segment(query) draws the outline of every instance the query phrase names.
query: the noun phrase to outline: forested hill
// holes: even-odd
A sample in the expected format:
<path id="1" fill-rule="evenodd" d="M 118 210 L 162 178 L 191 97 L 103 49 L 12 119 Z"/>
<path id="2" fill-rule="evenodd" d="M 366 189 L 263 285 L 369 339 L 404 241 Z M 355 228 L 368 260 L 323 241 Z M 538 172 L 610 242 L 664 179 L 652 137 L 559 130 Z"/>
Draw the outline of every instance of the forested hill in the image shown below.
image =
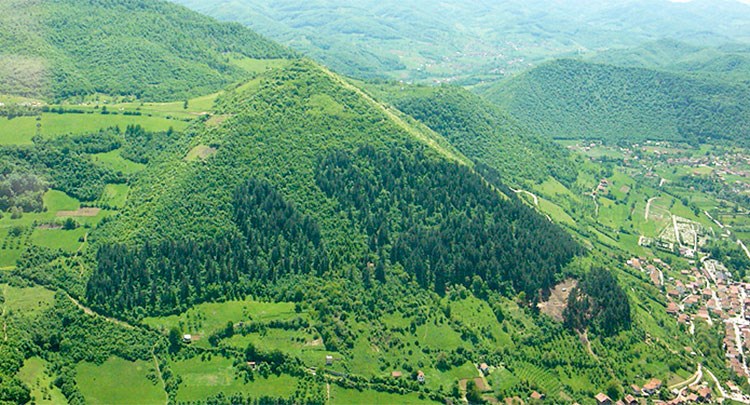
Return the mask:
<path id="1" fill-rule="evenodd" d="M 407 277 L 423 287 L 443 295 L 447 285 L 481 283 L 504 294 L 524 293 L 531 298 L 550 286 L 579 249 L 568 234 L 516 198 L 503 196 L 470 168 L 466 160 L 437 135 L 384 106 L 312 62 L 298 61 L 281 70 L 270 72 L 219 99 L 216 113 L 160 162 L 147 169 L 136 184 L 126 209 L 97 234 L 97 266 L 87 286 L 87 302 L 105 313 L 127 315 L 172 313 L 203 301 L 263 293 L 269 284 L 296 275 L 342 277 L 369 286 L 392 277 Z M 185 159 L 195 147 L 204 150 L 203 158 Z"/>
<path id="2" fill-rule="evenodd" d="M 378 95 L 404 112 L 413 116 L 446 138 L 464 154 L 476 162 L 494 168 L 508 182 L 519 184 L 529 181 L 542 182 L 551 175 L 565 184 L 575 181 L 576 171 L 570 160 L 566 159 L 565 151 L 547 138 L 531 133 L 524 126 L 492 103 L 460 87 L 448 86 L 409 86 L 401 84 L 381 84 L 370 86 Z"/>
<path id="3" fill-rule="evenodd" d="M 250 75 L 242 66 L 242 61 L 251 58 L 282 58 L 291 55 L 288 50 L 237 24 L 220 23 L 180 6 L 160 0 L 5 0 L 0 3 L 0 93 L 39 98 L 59 99 L 98 93 L 107 95 L 132 96 L 146 100 L 175 100 L 209 93 Z"/>
<path id="4" fill-rule="evenodd" d="M 746 142 L 750 133 L 750 101 L 747 97 L 749 84 L 737 81 L 723 81 L 648 69 L 619 67 L 572 60 L 558 60 L 540 66 L 505 83 L 497 84 L 484 89 L 485 95 L 506 108 L 509 112 L 536 132 L 555 138 L 596 138 L 614 142 L 625 139 L 632 141 L 648 139 L 699 142 L 709 139 L 717 139 Z"/>

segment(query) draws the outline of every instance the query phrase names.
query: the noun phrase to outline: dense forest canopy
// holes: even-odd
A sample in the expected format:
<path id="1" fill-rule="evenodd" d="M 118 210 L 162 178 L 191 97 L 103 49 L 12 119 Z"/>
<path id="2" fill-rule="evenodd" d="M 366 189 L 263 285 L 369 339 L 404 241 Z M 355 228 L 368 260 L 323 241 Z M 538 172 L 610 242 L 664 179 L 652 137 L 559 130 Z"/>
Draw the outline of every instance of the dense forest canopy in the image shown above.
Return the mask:
<path id="1" fill-rule="evenodd" d="M 429 86 L 406 86 L 399 84 L 372 86 L 377 94 L 404 112 L 416 118 L 447 139 L 464 154 L 476 162 L 491 166 L 503 176 L 505 182 L 545 181 L 550 175 L 564 183 L 572 183 L 575 179 L 576 173 L 571 161 L 567 159 L 566 152 L 546 138 L 532 133 L 521 124 L 493 104 L 474 94 L 458 87 L 446 86 L 435 87 Z"/>
<path id="2" fill-rule="evenodd" d="M 750 127 L 750 104 L 747 97 L 748 87 L 747 83 L 688 76 L 643 68 L 629 68 L 571 60 L 559 60 L 542 65 L 507 82 L 490 86 L 483 90 L 486 96 L 503 106 L 515 117 L 528 125 L 534 131 L 551 137 L 569 139 L 590 138 L 615 142 L 619 140 L 640 141 L 648 139 L 681 141 L 695 144 L 712 140 L 727 140 L 746 145 Z"/>
<path id="3" fill-rule="evenodd" d="M 606 335 L 612 335 L 621 330 L 629 328 L 632 322 L 630 304 L 627 296 L 612 272 L 600 267 L 595 267 L 586 274 L 580 282 L 570 293 L 564 315 L 566 326 L 581 331 L 590 328 L 596 332 Z"/>

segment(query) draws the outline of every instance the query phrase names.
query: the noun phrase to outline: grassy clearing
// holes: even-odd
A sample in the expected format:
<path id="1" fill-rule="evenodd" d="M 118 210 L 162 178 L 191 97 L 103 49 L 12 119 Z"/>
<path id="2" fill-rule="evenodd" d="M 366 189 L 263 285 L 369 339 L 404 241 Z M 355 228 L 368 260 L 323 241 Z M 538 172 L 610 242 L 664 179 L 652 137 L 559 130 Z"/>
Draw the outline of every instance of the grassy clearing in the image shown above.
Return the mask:
<path id="1" fill-rule="evenodd" d="M 11 286 L 6 284 L 0 284 L 0 290 L 5 299 L 4 306 L 11 311 L 29 314 L 40 312 L 52 305 L 54 301 L 54 292 L 45 288 L 37 286 L 20 288 Z"/>
<path id="2" fill-rule="evenodd" d="M 17 377 L 26 384 L 30 388 L 31 392 L 32 402 L 39 405 L 44 404 L 63 404 L 67 402 L 60 389 L 53 385 L 53 378 L 46 373 L 47 362 L 39 357 L 33 357 L 26 360 Z"/>
<path id="3" fill-rule="evenodd" d="M 191 162 L 199 160 L 206 160 L 217 152 L 217 149 L 206 145 L 198 145 L 189 151 L 185 158 L 186 161 Z"/>
<path id="4" fill-rule="evenodd" d="M 98 164 L 126 174 L 131 174 L 136 173 L 144 169 L 145 165 L 131 161 L 122 157 L 119 150 L 114 150 L 109 152 L 91 155 L 93 160 Z"/>
<path id="5" fill-rule="evenodd" d="M 187 122 L 159 117 L 92 114 L 68 114 L 44 113 L 39 117 L 20 117 L 10 120 L 0 119 L 0 145 L 16 145 L 31 144 L 34 136 L 38 133 L 42 136 L 48 138 L 71 134 L 91 133 L 105 128 L 117 126 L 124 128 L 128 125 L 140 125 L 148 131 L 165 131 L 171 127 L 177 130 L 183 130 L 189 125 Z M 39 129 L 36 124 L 40 124 Z"/>
<path id="6" fill-rule="evenodd" d="M 101 197 L 98 202 L 105 205 L 116 208 L 121 208 L 125 205 L 130 191 L 130 187 L 126 184 L 107 184 Z"/>
<path id="7" fill-rule="evenodd" d="M 23 250 L 30 244 L 35 244 L 55 249 L 62 249 L 68 251 L 76 251 L 81 245 L 80 238 L 89 230 L 83 226 L 92 227 L 99 223 L 103 218 L 109 215 L 111 211 L 101 210 L 94 216 L 73 218 L 82 226 L 74 230 L 65 231 L 59 228 L 64 218 L 56 214 L 61 211 L 77 211 L 80 207 L 79 201 L 58 190 L 48 190 L 43 197 L 45 211 L 37 213 L 24 213 L 21 218 L 12 219 L 10 215 L 4 215 L 0 220 L 0 269 L 8 269 L 14 267 Z M 39 224 L 45 224 L 41 228 Z M 46 226 L 52 224 L 51 228 Z"/>
<path id="8" fill-rule="evenodd" d="M 180 376 L 182 380 L 177 393 L 177 401 L 199 401 L 222 392 L 228 396 L 239 392 L 256 397 L 264 396 L 283 397 L 290 397 L 297 389 L 297 380 L 289 375 L 271 376 L 266 379 L 258 376 L 255 380 L 246 384 L 243 380 L 235 379 L 235 369 L 232 364 L 232 360 L 218 356 L 214 356 L 210 360 L 202 361 L 200 357 L 177 361 L 171 364 L 171 368 L 176 375 Z"/>
<path id="9" fill-rule="evenodd" d="M 95 404 L 162 404 L 166 402 L 166 394 L 158 383 L 154 383 L 146 377 L 153 366 L 149 363 L 142 361 L 133 362 L 113 357 L 101 365 L 90 363 L 80 363 L 77 367 L 77 385 L 88 403 Z"/>
<path id="10" fill-rule="evenodd" d="M 293 319 L 298 316 L 306 316 L 302 314 L 297 314 L 294 310 L 294 303 L 269 303 L 256 301 L 248 299 L 241 301 L 232 301 L 220 303 L 206 303 L 198 305 L 181 314 L 163 317 L 150 317 L 143 320 L 144 324 L 166 332 L 172 327 L 176 327 L 183 333 L 188 333 L 199 337 L 208 335 L 225 327 L 228 322 L 236 323 L 242 321 L 264 321 Z M 196 345 L 205 347 L 209 345 L 207 341 L 202 339 L 195 342 Z"/>
<path id="11" fill-rule="evenodd" d="M 53 229 L 35 229 L 31 237 L 31 240 L 34 245 L 45 247 L 52 249 L 60 249 L 69 252 L 77 251 L 83 242 L 82 240 L 88 231 L 87 229 L 81 227 L 73 230 Z"/>
<path id="12" fill-rule="evenodd" d="M 561 223 L 572 226 L 576 226 L 576 221 L 559 206 L 555 204 L 550 201 L 543 198 L 539 198 L 539 209 L 544 213 L 548 215 L 556 222 Z"/>

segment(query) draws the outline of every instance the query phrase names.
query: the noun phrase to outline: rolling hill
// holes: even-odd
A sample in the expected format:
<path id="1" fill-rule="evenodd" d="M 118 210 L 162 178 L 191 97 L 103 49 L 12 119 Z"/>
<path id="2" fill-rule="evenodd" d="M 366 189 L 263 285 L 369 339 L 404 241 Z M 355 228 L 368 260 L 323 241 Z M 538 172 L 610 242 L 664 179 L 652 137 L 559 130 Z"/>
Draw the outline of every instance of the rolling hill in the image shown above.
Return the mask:
<path id="1" fill-rule="evenodd" d="M 638 141 L 647 139 L 684 141 L 694 143 L 710 140 L 729 140 L 740 143 L 746 142 L 750 127 L 749 115 L 750 107 L 746 95 L 749 87 L 743 82 L 691 76 L 651 69 L 623 67 L 572 60 L 557 60 L 543 65 L 503 83 L 494 84 L 481 90 L 485 96 L 500 105 L 535 132 L 556 138 L 570 139 L 581 138 L 602 139 L 613 143 L 619 140 Z"/>
<path id="2" fill-rule="evenodd" d="M 224 24 L 170 3 L 136 0 L 118 1 L 96 0 L 74 1 L 35 1 L 11 0 L 0 3 L 0 93 L 35 98 L 58 99 L 97 94 L 113 96 L 127 96 L 148 101 L 180 100 L 216 91 L 235 81 L 248 78 L 252 75 L 241 67 L 244 59 L 286 58 L 291 55 L 290 51 L 237 24 Z"/>

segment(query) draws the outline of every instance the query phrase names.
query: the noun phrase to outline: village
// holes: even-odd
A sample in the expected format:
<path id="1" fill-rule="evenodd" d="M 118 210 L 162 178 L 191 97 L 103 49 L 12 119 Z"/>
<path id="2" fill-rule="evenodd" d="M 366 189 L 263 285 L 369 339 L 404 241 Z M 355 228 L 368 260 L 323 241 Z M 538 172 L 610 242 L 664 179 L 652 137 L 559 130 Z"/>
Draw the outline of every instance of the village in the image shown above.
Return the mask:
<path id="1" fill-rule="evenodd" d="M 682 270 L 673 276 L 664 276 L 674 272 L 671 266 L 658 258 L 635 257 L 628 260 L 627 265 L 648 275 L 652 283 L 665 293 L 667 300 L 667 313 L 673 316 L 676 322 L 682 325 L 687 333 L 695 334 L 695 327 L 698 322 L 704 322 L 710 326 L 722 324 L 724 333 L 723 346 L 728 367 L 737 375 L 743 378 L 749 378 L 750 374 L 745 357 L 745 351 L 750 350 L 750 283 L 735 280 L 724 264 L 704 254 L 696 265 L 688 270 Z M 711 390 L 708 386 L 709 381 L 714 384 L 721 395 L 716 402 L 721 402 L 724 398 L 744 403 L 750 403 L 750 398 L 731 380 L 719 382 L 710 371 L 699 366 L 699 370 L 684 386 L 669 392 L 675 397 L 666 404 L 679 404 L 700 402 L 710 400 Z M 692 355 L 696 355 L 692 348 L 685 348 Z"/>

